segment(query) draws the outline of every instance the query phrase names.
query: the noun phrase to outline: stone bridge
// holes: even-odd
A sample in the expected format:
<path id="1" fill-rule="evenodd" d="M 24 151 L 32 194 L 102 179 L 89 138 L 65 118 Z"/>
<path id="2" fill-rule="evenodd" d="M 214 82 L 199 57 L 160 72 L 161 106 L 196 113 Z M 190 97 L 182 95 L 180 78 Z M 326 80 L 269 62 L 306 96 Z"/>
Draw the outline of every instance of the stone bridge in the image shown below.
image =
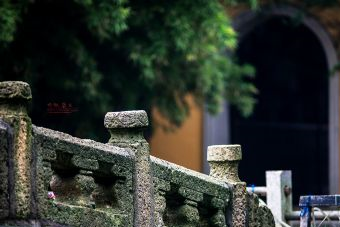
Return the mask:
<path id="1" fill-rule="evenodd" d="M 210 146 L 207 152 L 211 170 L 210 176 L 202 174 L 151 156 L 149 145 L 143 136 L 143 131 L 148 125 L 148 117 L 144 111 L 109 112 L 105 115 L 104 124 L 111 134 L 110 140 L 105 144 L 86 139 L 79 139 L 64 133 L 33 125 L 27 111 L 31 98 L 31 90 L 27 83 L 14 81 L 0 82 L 0 226 L 55 227 L 179 227 L 253 227 L 257 226 L 274 227 L 274 217 L 265 204 L 261 202 L 255 194 L 246 191 L 246 183 L 238 179 L 238 164 L 241 159 L 241 149 L 239 145 L 226 145 Z"/>

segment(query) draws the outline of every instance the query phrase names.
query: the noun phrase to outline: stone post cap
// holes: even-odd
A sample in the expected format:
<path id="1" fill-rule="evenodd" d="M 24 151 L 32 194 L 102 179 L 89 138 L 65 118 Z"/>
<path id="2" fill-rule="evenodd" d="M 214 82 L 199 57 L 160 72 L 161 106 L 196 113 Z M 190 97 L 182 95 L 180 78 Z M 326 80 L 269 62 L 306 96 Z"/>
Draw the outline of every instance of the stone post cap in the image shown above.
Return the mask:
<path id="1" fill-rule="evenodd" d="M 0 82 L 0 100 L 13 100 L 28 101 L 32 99 L 31 90 L 29 84 L 25 82 L 19 81 L 3 81 L 5 82 Z"/>
<path id="2" fill-rule="evenodd" d="M 104 122 L 104 126 L 108 129 L 130 128 L 143 128 L 148 126 L 148 118 L 147 113 L 143 110 L 134 110 L 136 111 L 131 111 L 113 112 L 109 112 L 105 115 Z"/>
<path id="3" fill-rule="evenodd" d="M 227 161 L 239 161 L 242 159 L 242 155 L 241 146 L 239 145 L 215 145 L 211 146 L 208 146 L 207 153 L 207 161 L 214 161 L 218 162 Z"/>

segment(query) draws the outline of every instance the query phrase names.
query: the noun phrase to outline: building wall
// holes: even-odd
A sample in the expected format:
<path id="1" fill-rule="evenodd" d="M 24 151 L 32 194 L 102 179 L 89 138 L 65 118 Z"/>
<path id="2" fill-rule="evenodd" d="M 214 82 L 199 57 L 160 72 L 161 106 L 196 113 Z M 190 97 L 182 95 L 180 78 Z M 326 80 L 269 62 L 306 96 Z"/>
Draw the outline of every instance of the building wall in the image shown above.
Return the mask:
<path id="1" fill-rule="evenodd" d="M 166 132 L 159 128 L 156 128 L 154 135 L 151 141 L 151 147 L 153 155 L 197 171 L 202 171 L 202 156 L 203 113 L 202 109 L 196 106 L 190 97 L 191 113 L 188 119 L 184 122 L 183 126 L 173 132 Z M 313 17 L 318 22 L 322 25 L 329 35 L 333 42 L 335 48 L 339 56 L 340 50 L 340 6 L 324 7 L 307 7 L 303 5 L 303 1 L 287 1 L 284 4 L 290 5 L 300 9 L 308 15 Z M 226 8 L 226 13 L 233 19 L 244 12 L 249 10 L 249 7 L 245 5 L 239 5 L 236 7 L 232 7 Z M 261 2 L 260 6 L 274 4 L 275 1 L 266 0 Z M 164 120 L 156 110 L 153 113 L 153 117 L 159 120 Z M 340 91 L 338 94 L 340 101 Z M 338 137 L 340 142 L 340 133 Z M 339 156 L 339 164 L 340 162 L 340 154 Z"/>
<path id="2" fill-rule="evenodd" d="M 155 156 L 160 158 L 188 168 L 194 170 L 201 172 L 202 170 L 202 133 L 203 113 L 202 109 L 195 104 L 192 95 L 187 98 L 190 108 L 190 115 L 180 128 L 168 132 L 164 130 L 160 127 L 155 126 L 155 129 L 152 138 L 150 142 L 151 148 L 151 154 Z M 156 122 L 165 123 L 167 122 L 154 108 L 152 115 Z"/>
<path id="3" fill-rule="evenodd" d="M 335 47 L 337 51 L 338 56 L 339 58 L 340 52 L 340 6 L 335 6 L 337 7 L 324 7 L 326 8 L 315 7 L 310 9 L 310 13 L 317 18 L 324 27 L 330 36 L 333 41 Z M 339 145 L 340 146 L 340 134 L 338 132 L 338 135 Z M 340 105 L 340 90 L 338 94 L 339 98 L 339 107 Z M 339 184 L 338 188 L 340 189 L 340 179 L 338 180 Z M 340 163 L 340 153 L 338 162 Z M 340 172 L 340 169 L 336 170 L 336 171 Z M 338 110 L 339 115 L 340 114 L 340 110 Z M 339 124 L 338 129 L 340 126 L 340 121 Z M 340 86 L 340 81 L 339 83 L 339 88 Z M 339 146 L 339 152 L 340 151 L 340 147 Z M 337 72 L 340 74 L 340 71 Z M 339 190 L 338 193 L 340 192 Z"/>
<path id="4" fill-rule="evenodd" d="M 340 139 L 339 132 L 340 123 L 339 98 L 340 94 L 339 90 L 339 70 L 336 74 L 336 69 L 339 69 L 340 43 L 340 1 L 338 0 L 337 4 L 320 6 L 306 4 L 306 1 L 300 0 L 288 0 L 284 1 L 268 0 L 260 0 L 259 8 L 262 9 L 271 8 L 272 6 L 280 8 L 287 8 L 292 7 L 297 9 L 296 14 L 297 18 L 301 17 L 301 19 L 307 18 L 309 24 L 314 32 L 319 38 L 324 45 L 325 54 L 327 55 L 330 71 L 334 73 L 330 79 L 329 87 L 330 87 L 329 109 L 330 113 L 329 118 L 329 136 L 330 144 L 329 161 L 330 193 L 340 193 L 340 155 L 339 153 L 340 149 L 339 144 Z M 226 7 L 226 11 L 233 19 L 238 18 L 243 18 L 243 13 L 251 11 L 248 6 L 244 4 L 242 4 L 235 7 Z M 331 42 L 325 41 L 325 40 L 330 38 Z M 315 26 L 314 21 L 319 25 Z M 320 27 L 324 31 L 320 32 Z M 314 22 L 310 20 L 311 18 Z"/>

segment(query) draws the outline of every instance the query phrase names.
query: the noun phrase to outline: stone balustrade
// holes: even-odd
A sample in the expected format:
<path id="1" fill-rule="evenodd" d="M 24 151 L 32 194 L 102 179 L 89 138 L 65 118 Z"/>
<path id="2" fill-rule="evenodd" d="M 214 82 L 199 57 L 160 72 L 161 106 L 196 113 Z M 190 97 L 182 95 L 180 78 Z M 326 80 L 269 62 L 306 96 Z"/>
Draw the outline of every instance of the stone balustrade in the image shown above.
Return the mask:
<path id="1" fill-rule="evenodd" d="M 31 92 L 28 84 L 21 82 L 0 82 L 0 226 L 88 227 L 92 226 L 105 227 L 113 226 L 118 227 L 191 227 L 274 226 L 273 218 L 269 209 L 258 200 L 257 196 L 246 191 L 246 184 L 239 180 L 237 167 L 242 155 L 240 145 L 229 145 L 212 146 L 208 148 L 208 160 L 211 166 L 210 176 L 199 173 L 157 158 L 150 155 L 150 148 L 143 136 L 143 131 L 148 125 L 148 117 L 144 111 L 108 112 L 104 119 L 104 124 L 112 136 L 106 145 L 87 139 L 79 139 L 63 133 L 33 125 L 27 113 L 27 107 L 31 99 Z"/>

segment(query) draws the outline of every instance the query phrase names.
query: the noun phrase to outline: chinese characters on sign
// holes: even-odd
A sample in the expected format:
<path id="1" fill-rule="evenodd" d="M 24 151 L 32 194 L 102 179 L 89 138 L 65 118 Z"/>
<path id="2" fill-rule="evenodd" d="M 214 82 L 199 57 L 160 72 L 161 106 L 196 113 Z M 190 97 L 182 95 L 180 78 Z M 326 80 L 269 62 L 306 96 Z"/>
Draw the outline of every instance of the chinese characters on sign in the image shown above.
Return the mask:
<path id="1" fill-rule="evenodd" d="M 68 103 L 64 102 L 60 103 L 55 103 L 56 102 L 52 103 L 48 103 L 47 106 L 47 113 L 50 114 L 69 114 L 75 112 L 79 111 L 78 110 L 77 108 L 73 107 L 72 103 Z"/>

